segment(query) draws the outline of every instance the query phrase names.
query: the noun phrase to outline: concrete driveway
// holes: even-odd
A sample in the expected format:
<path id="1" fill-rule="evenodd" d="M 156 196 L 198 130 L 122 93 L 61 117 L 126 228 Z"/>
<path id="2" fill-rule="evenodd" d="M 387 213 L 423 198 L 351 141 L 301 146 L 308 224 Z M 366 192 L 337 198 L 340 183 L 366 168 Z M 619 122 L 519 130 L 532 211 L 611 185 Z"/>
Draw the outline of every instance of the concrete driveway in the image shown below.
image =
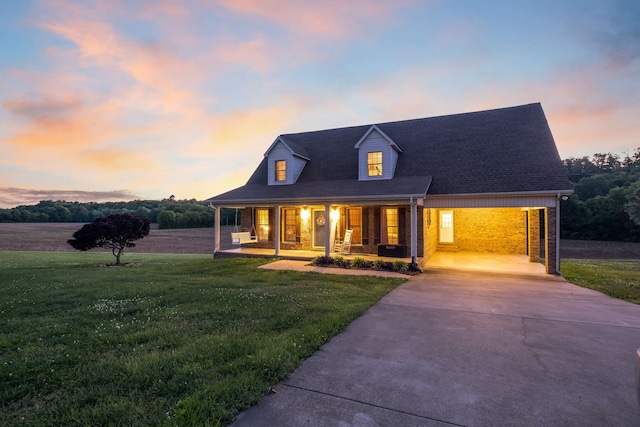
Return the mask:
<path id="1" fill-rule="evenodd" d="M 265 396 L 260 403 L 239 416 L 234 426 L 596 426 L 640 426 L 640 411 L 635 394 L 633 375 L 634 354 L 640 343 L 640 306 L 627 303 L 570 284 L 562 279 L 544 274 L 530 275 L 504 274 L 436 268 L 414 277 L 388 295 L 308 360 L 288 379 L 276 386 L 277 393 Z"/>

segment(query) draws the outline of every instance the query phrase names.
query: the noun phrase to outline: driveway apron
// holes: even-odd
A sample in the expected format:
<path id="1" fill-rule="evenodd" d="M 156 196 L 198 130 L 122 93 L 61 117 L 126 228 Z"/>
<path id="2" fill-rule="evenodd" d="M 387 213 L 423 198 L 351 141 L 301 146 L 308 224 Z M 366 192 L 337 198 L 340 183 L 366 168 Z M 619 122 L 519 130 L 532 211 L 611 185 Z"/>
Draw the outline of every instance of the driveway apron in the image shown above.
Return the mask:
<path id="1" fill-rule="evenodd" d="M 568 283 L 561 278 L 547 275 L 500 274 L 472 271 L 437 269 L 412 278 L 389 294 L 302 364 L 293 375 L 275 387 L 277 392 L 264 396 L 260 402 L 239 416 L 233 426 L 604 426 L 640 426 L 640 411 L 635 393 L 633 367 L 635 351 L 640 345 L 640 307 Z"/>

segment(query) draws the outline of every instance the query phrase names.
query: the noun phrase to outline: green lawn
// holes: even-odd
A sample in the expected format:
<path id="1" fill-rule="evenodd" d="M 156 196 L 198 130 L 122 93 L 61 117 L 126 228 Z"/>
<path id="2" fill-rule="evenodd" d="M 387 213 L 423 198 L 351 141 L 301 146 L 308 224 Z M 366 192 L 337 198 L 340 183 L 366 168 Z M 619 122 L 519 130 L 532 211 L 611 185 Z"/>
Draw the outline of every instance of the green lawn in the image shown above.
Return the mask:
<path id="1" fill-rule="evenodd" d="M 142 263 L 137 266 L 114 268 L 97 267 L 99 263 L 113 262 L 109 253 L 0 252 L 0 425 L 50 426 L 55 425 L 213 425 L 230 423 L 238 412 L 257 402 L 260 397 L 329 339 L 403 281 L 365 276 L 341 276 L 275 271 L 256 269 L 266 260 L 246 259 L 215 260 L 206 255 L 126 254 L 123 262 Z"/>
<path id="2" fill-rule="evenodd" d="M 583 287 L 595 290 L 614 297 L 638 304 L 640 304 L 640 260 L 590 260 L 563 259 L 561 262 L 561 269 L 563 277 L 570 282 Z"/>

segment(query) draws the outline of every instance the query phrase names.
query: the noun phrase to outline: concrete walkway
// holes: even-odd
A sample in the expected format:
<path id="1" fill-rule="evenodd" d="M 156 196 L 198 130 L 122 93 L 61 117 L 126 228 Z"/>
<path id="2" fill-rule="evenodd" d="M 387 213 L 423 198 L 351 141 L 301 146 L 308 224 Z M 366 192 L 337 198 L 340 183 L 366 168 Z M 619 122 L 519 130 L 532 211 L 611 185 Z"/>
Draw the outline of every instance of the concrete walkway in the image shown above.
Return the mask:
<path id="1" fill-rule="evenodd" d="M 280 260 L 260 266 L 257 268 L 276 270 L 291 270 L 305 272 L 313 272 L 326 274 L 345 275 L 356 275 L 360 276 L 365 275 L 384 277 L 408 278 L 408 275 L 387 271 L 365 270 L 337 268 L 319 267 L 309 265 L 309 261 L 291 260 Z"/>
<path id="2" fill-rule="evenodd" d="M 633 362 L 636 349 L 640 344 L 640 306 L 627 303 L 569 284 L 560 278 L 543 274 L 503 274 L 451 269 L 432 269 L 411 279 L 389 294 L 300 366 L 290 378 L 275 386 L 277 393 L 265 396 L 260 403 L 239 416 L 233 426 L 619 426 L 640 426 L 640 415 L 633 382 Z"/>

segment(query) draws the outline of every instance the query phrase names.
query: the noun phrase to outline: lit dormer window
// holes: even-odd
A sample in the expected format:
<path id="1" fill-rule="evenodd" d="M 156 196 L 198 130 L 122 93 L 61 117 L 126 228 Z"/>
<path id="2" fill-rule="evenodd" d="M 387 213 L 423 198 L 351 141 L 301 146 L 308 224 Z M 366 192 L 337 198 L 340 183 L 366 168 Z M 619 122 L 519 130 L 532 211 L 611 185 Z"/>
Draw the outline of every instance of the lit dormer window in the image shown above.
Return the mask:
<path id="1" fill-rule="evenodd" d="M 376 152 L 369 152 L 367 158 L 368 176 L 373 177 L 382 176 L 382 168 L 383 164 L 382 159 L 382 154 L 381 150 Z"/>
<path id="2" fill-rule="evenodd" d="M 264 155 L 267 159 L 268 177 L 268 185 L 290 185 L 295 183 L 310 158 L 305 148 L 284 137 L 280 136 L 274 142 Z"/>
<path id="3" fill-rule="evenodd" d="M 358 151 L 358 178 L 360 181 L 393 179 L 399 155 L 402 151 L 395 142 L 380 129 L 376 125 L 372 125 L 354 146 Z"/>
<path id="4" fill-rule="evenodd" d="M 286 181 L 286 160 L 278 160 L 276 161 L 275 162 L 275 181 L 278 182 L 282 182 Z"/>

